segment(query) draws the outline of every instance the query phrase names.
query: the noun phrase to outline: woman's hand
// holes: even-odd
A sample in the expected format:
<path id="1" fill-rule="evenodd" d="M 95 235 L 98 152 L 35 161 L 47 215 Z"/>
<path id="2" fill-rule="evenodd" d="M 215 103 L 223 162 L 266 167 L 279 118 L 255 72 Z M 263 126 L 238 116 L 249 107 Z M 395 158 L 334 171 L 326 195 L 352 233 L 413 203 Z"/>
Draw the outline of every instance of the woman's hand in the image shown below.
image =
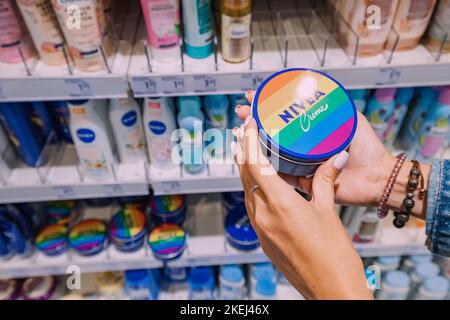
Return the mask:
<path id="1" fill-rule="evenodd" d="M 244 188 L 247 213 L 260 241 L 263 250 L 276 266 L 306 299 L 373 299 L 372 295 L 366 284 L 366 280 L 362 263 L 335 211 L 334 202 L 335 181 L 348 160 L 348 153 L 344 151 L 320 166 L 311 183 L 312 200 L 308 202 L 277 174 L 271 165 L 261 152 L 256 122 L 248 116 L 245 127 L 235 128 L 234 133 L 239 142 L 232 145 Z"/>
<path id="2" fill-rule="evenodd" d="M 385 148 L 379 140 L 366 119 L 362 114 L 358 113 L 358 125 L 357 130 L 349 149 L 349 159 L 347 164 L 338 177 L 335 182 L 336 192 L 336 202 L 340 204 L 347 205 L 377 206 L 380 198 L 390 174 L 395 164 L 395 159 Z M 281 175 L 283 179 L 292 185 L 307 193 L 311 193 L 312 184 L 312 180 L 302 177 L 297 177 Z M 244 120 L 250 115 L 251 111 L 249 106 L 238 106 L 235 111 L 239 117 Z M 254 97 L 254 92 L 247 92 L 246 97 L 251 105 Z"/>

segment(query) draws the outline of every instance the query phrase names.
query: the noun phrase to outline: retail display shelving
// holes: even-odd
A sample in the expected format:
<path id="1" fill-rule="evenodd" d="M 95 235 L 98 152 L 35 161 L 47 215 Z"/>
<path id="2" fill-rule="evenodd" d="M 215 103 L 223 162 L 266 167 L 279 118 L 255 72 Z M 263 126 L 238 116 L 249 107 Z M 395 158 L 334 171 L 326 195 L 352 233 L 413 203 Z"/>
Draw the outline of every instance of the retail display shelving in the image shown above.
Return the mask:
<path id="1" fill-rule="evenodd" d="M 146 268 L 158 268 L 164 265 L 175 267 L 184 267 L 213 265 L 254 263 L 268 261 L 261 248 L 250 251 L 238 251 L 229 245 L 223 232 L 223 217 L 221 206 L 220 197 L 209 197 L 207 201 L 204 196 L 196 196 L 191 204 L 187 226 L 191 233 L 189 237 L 185 251 L 180 258 L 165 263 L 155 258 L 147 245 L 134 253 L 123 253 L 119 251 L 111 244 L 102 252 L 94 256 L 84 257 L 70 251 L 56 257 L 48 257 L 39 252 L 34 252 L 32 256 L 26 258 L 14 257 L 10 260 L 0 263 L 0 278 L 33 276 L 55 274 L 65 274 L 71 270 L 73 266 L 79 267 L 82 272 L 92 272 Z M 371 243 L 359 243 L 355 244 L 356 249 L 362 257 L 370 257 L 390 255 L 426 254 L 428 252 L 425 246 L 425 234 L 423 228 L 407 228 L 403 230 L 399 230 L 390 226 L 390 222 L 386 219 L 384 225 L 377 234 L 377 239 Z M 83 217 L 108 220 L 115 210 L 114 206 L 103 208 L 87 209 Z"/>
<path id="2" fill-rule="evenodd" d="M 45 165 L 38 167 L 14 166 L 0 171 L 0 203 L 30 202 L 39 201 L 109 197 L 140 195 L 149 194 L 148 175 L 145 163 L 127 164 L 118 164 L 111 168 L 111 178 L 107 180 L 97 181 L 87 178 L 77 164 L 78 159 L 73 145 L 54 145 L 48 144 L 45 153 L 51 153 L 51 159 L 47 161 Z"/>
<path id="3" fill-rule="evenodd" d="M 140 12 L 138 2 L 131 1 L 127 13 L 124 13 L 122 20 L 110 34 L 113 41 L 113 54 L 108 57 L 105 56 L 103 48 L 100 48 L 105 66 L 103 70 L 95 72 L 83 72 L 76 68 L 66 54 L 66 64 L 62 66 L 50 66 L 45 64 L 37 58 L 31 58 L 17 64 L 0 63 L 0 102 L 19 101 L 58 100 L 83 99 L 118 98 L 127 96 L 128 84 L 126 78 L 126 74 L 138 19 Z"/>

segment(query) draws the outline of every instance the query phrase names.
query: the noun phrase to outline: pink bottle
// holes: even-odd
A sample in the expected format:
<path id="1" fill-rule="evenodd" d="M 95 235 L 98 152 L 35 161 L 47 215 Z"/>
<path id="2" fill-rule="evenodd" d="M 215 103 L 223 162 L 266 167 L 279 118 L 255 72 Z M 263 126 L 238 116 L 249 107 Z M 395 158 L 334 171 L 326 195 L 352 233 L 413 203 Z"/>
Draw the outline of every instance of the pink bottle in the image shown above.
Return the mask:
<path id="1" fill-rule="evenodd" d="M 23 57 L 26 59 L 34 55 L 35 51 L 31 41 L 31 39 L 17 10 L 12 0 L 0 0 L 0 61 L 8 63 L 17 63 L 23 60 L 22 59 L 19 49 L 22 51 Z"/>

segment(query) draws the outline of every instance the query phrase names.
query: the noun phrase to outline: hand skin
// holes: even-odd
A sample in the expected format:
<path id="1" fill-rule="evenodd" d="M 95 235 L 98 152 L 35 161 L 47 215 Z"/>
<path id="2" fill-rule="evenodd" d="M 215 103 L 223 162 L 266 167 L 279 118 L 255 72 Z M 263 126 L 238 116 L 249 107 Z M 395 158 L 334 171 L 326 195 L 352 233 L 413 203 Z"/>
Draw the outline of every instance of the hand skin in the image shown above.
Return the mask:
<path id="1" fill-rule="evenodd" d="M 250 106 L 236 106 L 236 112 L 240 118 L 248 122 L 245 128 L 235 129 L 234 133 L 240 143 L 233 146 L 244 188 L 247 212 L 260 240 L 262 248 L 275 265 L 298 290 L 308 299 L 374 299 L 367 287 L 362 262 L 334 209 L 334 202 L 345 205 L 368 206 L 377 206 L 396 161 L 390 152 L 386 150 L 373 131 L 365 117 L 358 112 L 358 127 L 351 145 L 348 150 L 348 160 L 345 166 L 338 171 L 334 165 L 336 155 L 320 166 L 313 178 L 296 177 L 273 173 L 271 176 L 260 175 L 261 165 L 247 161 L 250 156 L 248 138 L 253 136 L 253 141 L 257 141 L 257 125 L 250 115 Z M 405 194 L 411 162 L 406 162 L 400 172 L 387 204 L 390 209 L 399 210 Z M 426 199 L 419 200 L 416 193 L 416 203 L 412 214 L 424 220 L 426 208 Z M 313 195 L 309 203 L 296 193 L 292 186 Z M 431 166 L 421 164 L 427 190 Z M 246 96 L 249 103 L 253 100 L 254 92 L 248 92 Z M 264 159 L 259 148 L 259 143 L 252 143 L 258 147 L 258 154 Z M 251 189 L 256 185 L 260 186 L 252 194 Z M 263 167 L 271 167 L 267 161 Z"/>
<path id="2" fill-rule="evenodd" d="M 246 207 L 249 218 L 257 234 L 264 252 L 297 290 L 307 299 L 374 299 L 367 286 L 363 264 L 334 209 L 334 183 L 348 158 L 348 153 L 344 151 L 320 166 L 315 175 L 311 185 L 312 201 L 307 201 L 297 193 L 294 188 L 279 176 L 262 154 L 259 143 L 248 143 L 258 139 L 257 126 L 255 120 L 249 117 L 246 126 L 233 131 L 239 142 L 232 145 L 244 188 Z M 256 154 L 259 161 L 250 161 Z M 260 187 L 252 192 L 252 187 L 256 185 Z"/>
<path id="3" fill-rule="evenodd" d="M 352 142 L 349 148 L 349 159 L 347 164 L 338 177 L 335 183 L 336 203 L 343 205 L 364 206 L 368 206 L 377 207 L 388 180 L 396 162 L 396 158 L 386 149 L 378 138 L 367 120 L 362 114 L 358 112 L 358 127 Z M 400 210 L 402 202 L 405 197 L 406 188 L 409 172 L 412 167 L 412 162 L 406 162 L 400 172 L 393 190 L 387 204 L 388 207 L 393 210 Z M 305 192 L 310 193 L 312 180 L 302 177 L 297 177 L 282 175 L 283 179 L 292 185 Z M 418 199 L 418 191 L 415 192 L 415 199 L 416 204 L 411 214 L 425 220 L 426 204 L 426 197 L 422 200 Z M 236 106 L 236 112 L 239 117 L 244 120 L 250 115 L 251 111 L 249 106 Z M 422 171 L 425 183 L 425 189 L 428 190 L 428 182 L 431 169 L 430 165 L 421 164 Z M 246 97 L 251 105 L 255 92 L 250 91 L 246 93 Z"/>

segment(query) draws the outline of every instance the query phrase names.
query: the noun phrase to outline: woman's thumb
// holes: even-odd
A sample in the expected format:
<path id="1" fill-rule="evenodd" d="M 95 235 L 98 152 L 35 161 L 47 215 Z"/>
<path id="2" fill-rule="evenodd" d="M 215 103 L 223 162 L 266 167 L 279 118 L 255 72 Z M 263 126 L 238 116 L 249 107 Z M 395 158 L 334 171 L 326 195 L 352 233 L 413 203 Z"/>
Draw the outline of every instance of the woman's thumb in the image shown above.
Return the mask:
<path id="1" fill-rule="evenodd" d="M 335 191 L 334 184 L 340 172 L 345 166 L 348 161 L 349 155 L 347 151 L 343 151 L 334 156 L 321 165 L 317 170 L 313 178 L 312 191 L 314 201 L 324 204 L 334 204 L 335 196 Z"/>

